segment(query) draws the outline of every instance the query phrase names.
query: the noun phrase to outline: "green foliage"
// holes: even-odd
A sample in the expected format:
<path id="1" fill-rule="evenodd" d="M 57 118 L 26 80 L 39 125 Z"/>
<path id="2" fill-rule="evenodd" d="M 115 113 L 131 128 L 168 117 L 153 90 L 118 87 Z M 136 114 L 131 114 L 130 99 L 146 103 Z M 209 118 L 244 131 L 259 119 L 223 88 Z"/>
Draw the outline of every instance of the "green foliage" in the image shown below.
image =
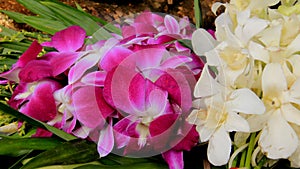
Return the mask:
<path id="1" fill-rule="evenodd" d="M 91 15 L 83 11 L 81 7 L 77 3 L 77 9 L 69 6 L 57 1 L 37 0 L 17 0 L 18 2 L 37 15 L 38 16 L 29 16 L 22 14 L 14 12 L 2 10 L 1 11 L 17 22 L 20 23 L 25 23 L 35 28 L 40 31 L 53 35 L 56 32 L 66 28 L 67 27 L 73 25 L 78 25 L 82 27 L 87 33 L 87 35 L 93 35 L 97 30 L 102 27 L 98 24 L 107 25 L 102 28 L 108 33 L 109 32 L 120 33 L 120 30 L 114 27 L 114 26 L 99 18 Z"/>
<path id="2" fill-rule="evenodd" d="M 196 23 L 196 28 L 198 28 L 202 27 L 202 14 L 200 0 L 194 0 L 194 12 Z"/>

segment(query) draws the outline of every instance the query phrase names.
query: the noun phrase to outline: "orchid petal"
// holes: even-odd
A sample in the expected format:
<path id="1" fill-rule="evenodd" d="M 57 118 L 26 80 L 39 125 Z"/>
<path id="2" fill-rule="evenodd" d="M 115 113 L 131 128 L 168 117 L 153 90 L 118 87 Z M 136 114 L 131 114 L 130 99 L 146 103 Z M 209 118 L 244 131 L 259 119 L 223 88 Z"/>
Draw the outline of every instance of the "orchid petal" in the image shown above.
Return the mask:
<path id="1" fill-rule="evenodd" d="M 136 74 L 136 76 L 131 80 L 128 92 L 129 98 L 133 108 L 137 110 L 135 111 L 139 113 L 137 114 L 141 114 L 138 112 L 144 112 L 146 109 L 146 104 L 145 106 L 146 98 L 146 87 L 147 89 L 146 83 L 146 79 L 140 74 Z M 128 112 L 126 113 L 132 113 L 134 112 L 130 112 L 128 108 L 127 110 Z"/>
<path id="2" fill-rule="evenodd" d="M 84 42 L 85 37 L 86 35 L 85 30 L 78 26 L 71 26 L 67 28 L 54 34 L 54 36 L 52 37 L 50 42 L 44 42 L 42 45 L 56 48 L 59 52 L 74 52 L 81 48 Z"/>
<path id="3" fill-rule="evenodd" d="M 128 145 L 131 139 L 135 138 L 136 140 L 139 136 L 139 135 L 136 130 L 136 127 L 138 123 L 133 121 L 129 118 L 133 117 L 129 115 L 128 117 L 122 119 L 117 123 L 115 124 L 113 128 L 114 130 L 116 140 L 116 144 L 118 148 L 122 148 Z"/>
<path id="4" fill-rule="evenodd" d="M 287 51 L 286 55 L 288 56 L 292 56 L 291 55 L 297 52 L 299 52 L 300 44 L 299 46 L 300 42 L 300 35 L 299 35 L 287 46 L 286 53 Z"/>
<path id="5" fill-rule="evenodd" d="M 264 153 L 266 153 L 267 157 L 271 159 L 288 158 L 296 149 L 298 145 L 298 138 L 294 130 L 293 129 L 286 121 L 282 116 L 280 110 L 276 110 L 268 120 L 267 124 L 262 131 L 261 135 L 259 139 L 259 145 Z"/>
<path id="6" fill-rule="evenodd" d="M 97 71 L 89 73 L 82 78 L 81 81 L 82 82 L 85 84 L 93 86 L 93 85 L 96 86 L 102 87 L 104 86 L 104 82 L 106 77 L 106 72 Z"/>
<path id="7" fill-rule="evenodd" d="M 78 62 L 70 69 L 69 76 L 69 84 L 72 84 L 81 78 L 87 70 L 91 68 L 96 65 L 99 60 L 101 56 L 97 53 L 89 53 L 88 55 L 83 58 Z"/>
<path id="8" fill-rule="evenodd" d="M 146 49 L 140 50 L 134 53 L 133 56 L 134 57 L 136 62 L 136 66 L 141 70 L 152 68 L 155 68 L 159 66 L 161 62 L 164 55 L 168 54 L 166 50 L 165 49 L 155 48 L 148 48 L 150 49 Z"/>
<path id="9" fill-rule="evenodd" d="M 271 113 L 269 112 L 268 112 L 261 114 L 257 114 L 251 115 L 251 116 L 247 118 L 248 123 L 250 127 L 250 132 L 256 132 L 262 130 L 263 128 L 266 124 L 271 115 Z"/>
<path id="10" fill-rule="evenodd" d="M 180 136 L 181 141 L 172 149 L 179 151 L 186 150 L 184 151 L 189 151 L 195 146 L 196 146 L 199 141 L 199 135 L 197 131 L 195 126 L 185 123 L 183 129 L 184 130 L 181 135 L 183 138 L 184 136 L 183 140 Z"/>
<path id="11" fill-rule="evenodd" d="M 266 63 L 269 63 L 270 58 L 269 53 L 263 46 L 259 44 L 252 41 L 251 40 L 248 47 L 250 55 L 256 60 L 258 60 L 262 61 Z"/>
<path id="12" fill-rule="evenodd" d="M 197 55 L 202 56 L 207 52 L 213 49 L 217 46 L 217 41 L 213 38 L 211 34 L 209 33 L 204 29 L 200 28 L 201 29 L 197 29 L 192 35 L 192 44 L 194 51 Z"/>
<path id="13" fill-rule="evenodd" d="M 214 165 L 217 166 L 225 165 L 228 161 L 230 156 L 231 148 L 231 140 L 228 133 L 227 133 L 223 127 L 217 129 L 210 139 L 208 145 L 207 153 L 209 162 Z"/>
<path id="14" fill-rule="evenodd" d="M 184 75 L 183 73 L 177 70 L 173 69 L 168 69 L 165 74 L 160 76 L 159 78 L 155 83 L 157 86 L 162 88 L 162 89 L 167 91 L 171 99 L 172 99 L 179 105 L 180 105 L 182 112 L 186 113 L 187 112 L 189 111 L 192 105 L 192 93 L 190 84 L 194 84 L 195 83 L 195 79 L 187 79 L 188 75 L 188 73 Z M 189 73 L 193 74 L 190 72 L 189 72 Z"/>
<path id="15" fill-rule="evenodd" d="M 216 81 L 211 75 L 207 64 L 205 64 L 204 69 L 203 67 L 202 73 L 199 79 L 196 84 L 194 91 L 194 96 L 197 97 L 204 97 L 211 96 L 219 92 L 220 91 L 220 87 L 218 83 Z"/>
<path id="16" fill-rule="evenodd" d="M 36 133 L 31 136 L 32 137 L 50 137 L 54 134 L 53 133 L 45 129 L 41 128 L 37 128 Z"/>
<path id="17" fill-rule="evenodd" d="M 65 71 L 73 65 L 81 55 L 79 53 L 71 52 L 59 52 L 61 53 L 56 53 L 50 57 L 50 63 L 53 69 L 53 76 L 56 76 L 64 72 Z"/>
<path id="18" fill-rule="evenodd" d="M 164 159 L 168 164 L 169 165 L 169 169 L 183 169 L 184 167 L 183 157 L 183 153 L 184 152 L 180 151 L 169 150 L 169 151 L 162 153 L 162 155 Z"/>
<path id="19" fill-rule="evenodd" d="M 113 127 L 108 124 L 105 128 L 100 131 L 100 135 L 98 143 L 97 142 L 98 147 L 97 149 L 99 153 L 100 157 L 101 158 L 107 156 L 112 150 L 114 146 L 114 142 Z"/>
<path id="20" fill-rule="evenodd" d="M 21 55 L 19 59 L 14 66 L 19 67 L 23 67 L 29 62 L 36 59 L 38 55 L 42 50 L 42 46 L 35 40 L 34 40 L 28 49 Z"/>
<path id="21" fill-rule="evenodd" d="M 56 106 L 55 101 L 53 95 L 53 91 L 58 89 L 59 85 L 56 82 L 52 81 L 44 81 L 46 82 L 42 82 L 36 86 L 34 92 L 31 97 L 28 103 L 21 107 L 20 112 L 21 112 L 27 115 L 43 122 L 51 120 L 55 117 L 57 112 L 56 110 Z"/>
<path id="22" fill-rule="evenodd" d="M 168 33 L 173 34 L 179 34 L 180 32 L 179 24 L 178 24 L 177 20 L 173 17 L 169 15 L 166 15 L 164 18 L 164 23 L 168 32 Z"/>
<path id="23" fill-rule="evenodd" d="M 19 73 L 21 70 L 21 68 L 13 68 L 10 70 L 0 74 L 0 77 L 3 78 L 7 79 L 7 80 L 19 83 L 20 81 L 19 77 Z"/>
<path id="24" fill-rule="evenodd" d="M 300 78 L 298 78 L 294 83 L 290 89 L 289 92 L 290 96 L 289 101 L 293 103 L 295 103 L 299 105 L 300 105 Z"/>
<path id="25" fill-rule="evenodd" d="M 280 45 L 280 41 L 282 30 L 282 25 L 275 25 L 277 26 L 272 26 L 268 28 L 267 28 L 260 33 L 259 38 L 260 36 L 259 40 L 265 45 L 263 46 L 279 47 Z M 251 51 L 250 49 L 249 51 Z"/>
<path id="26" fill-rule="evenodd" d="M 110 108 L 104 100 L 102 96 L 102 89 L 91 86 L 87 86 L 79 89 L 75 92 L 74 93 L 72 97 L 76 115 L 79 121 L 84 125 L 90 128 L 94 128 L 99 125 L 100 125 L 105 122 L 105 118 L 114 111 Z"/>
<path id="27" fill-rule="evenodd" d="M 299 144 L 295 152 L 288 158 L 291 163 L 291 165 L 290 163 L 291 167 L 296 168 L 300 168 L 300 144 Z"/>
<path id="28" fill-rule="evenodd" d="M 216 130 L 215 125 L 212 129 L 212 127 L 208 127 L 203 125 L 204 126 L 199 125 L 201 126 L 197 126 L 196 129 L 198 131 L 200 138 L 201 142 L 205 142 L 209 140 L 212 136 Z"/>
<path id="29" fill-rule="evenodd" d="M 101 68 L 107 71 L 109 71 L 111 70 L 120 64 L 122 61 L 133 53 L 132 51 L 126 48 L 118 46 L 113 48 L 106 53 L 101 60 L 100 64 Z"/>
<path id="30" fill-rule="evenodd" d="M 148 112 L 150 116 L 161 115 L 165 110 L 167 105 L 168 99 L 168 93 L 159 89 L 155 89 L 151 91 L 149 95 L 149 105 L 148 105 L 150 109 L 148 109 Z"/>
<path id="31" fill-rule="evenodd" d="M 31 61 L 20 71 L 19 76 L 20 80 L 26 82 L 32 82 L 37 81 L 44 78 L 48 77 L 52 77 L 53 74 L 51 65 L 50 64 L 48 61 L 40 60 L 35 60 Z"/>
<path id="32" fill-rule="evenodd" d="M 262 74 L 262 85 L 263 95 L 266 96 L 279 96 L 283 91 L 287 90 L 287 85 L 285 76 L 280 64 L 276 63 L 271 63 L 266 65 Z M 275 75 L 277 76 L 274 76 Z"/>
<path id="33" fill-rule="evenodd" d="M 267 21 L 263 19 L 255 18 L 254 17 L 252 18 L 247 19 L 247 21 L 244 26 L 240 29 L 238 29 L 239 27 L 236 28 L 235 32 L 240 39 L 242 40 L 243 44 L 247 44 L 250 39 L 254 36 L 256 35 L 263 30 L 268 26 L 268 21 Z M 240 30 L 240 32 L 238 31 Z"/>
<path id="34" fill-rule="evenodd" d="M 92 129 L 85 126 L 82 126 L 72 132 L 75 136 L 80 138 L 84 139 L 88 137 Z"/>
<path id="35" fill-rule="evenodd" d="M 185 56 L 174 56 L 164 61 L 161 65 L 162 68 L 164 69 L 171 68 L 175 68 L 177 67 L 185 64 L 192 61 L 192 58 Z"/>
<path id="36" fill-rule="evenodd" d="M 300 110 L 295 107 L 291 104 L 289 103 L 285 103 L 287 104 L 283 104 L 281 107 L 282 114 L 287 121 L 291 123 L 296 123 L 294 124 L 300 125 Z"/>
<path id="37" fill-rule="evenodd" d="M 249 132 L 250 129 L 249 126 L 248 122 L 242 117 L 239 115 L 235 113 L 228 113 L 227 116 L 226 122 L 225 126 L 224 126 L 226 130 L 230 132 L 235 131 L 245 132 Z"/>
<path id="38" fill-rule="evenodd" d="M 265 107 L 263 103 L 257 95 L 249 89 L 247 88 L 241 88 L 243 89 L 238 89 L 233 91 L 230 96 L 229 99 L 230 100 L 226 102 L 227 111 L 232 112 L 239 112 L 247 114 L 261 114 L 265 112 Z"/>

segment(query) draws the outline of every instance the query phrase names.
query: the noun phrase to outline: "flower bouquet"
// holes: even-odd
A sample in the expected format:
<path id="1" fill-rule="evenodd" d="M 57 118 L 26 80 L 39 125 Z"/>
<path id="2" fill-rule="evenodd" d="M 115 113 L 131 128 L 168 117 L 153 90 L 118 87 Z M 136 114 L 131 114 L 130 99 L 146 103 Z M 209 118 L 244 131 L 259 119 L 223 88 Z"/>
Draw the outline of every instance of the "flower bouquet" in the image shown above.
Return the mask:
<path id="1" fill-rule="evenodd" d="M 281 0 L 249 1 L 233 0 L 228 3 L 215 3 L 211 8 L 215 14 L 222 5 L 226 9 L 215 20 L 215 31 L 199 28 L 199 15 L 194 28 L 187 18 L 176 18 L 170 15 L 163 15 L 146 11 L 131 17 L 124 18 L 121 22 L 110 23 L 58 2 L 42 1 L 18 1 L 39 16 L 24 16 L 8 11 L 2 11 L 13 19 L 32 26 L 43 33 L 13 32 L 4 28 L 2 54 L 11 68 L 7 71 L 7 65 L 3 66 L 1 95 L 6 102 L 0 104 L 1 111 L 0 142 L 0 155 L 14 162 L 6 168 L 49 168 L 53 167 L 80 168 L 166 168 L 174 169 L 191 168 L 243 168 L 300 167 L 299 129 L 300 121 L 300 102 L 299 59 L 300 43 L 298 2 Z M 197 6 L 199 2 L 195 0 L 195 15 L 201 12 Z M 6 59 L 17 55 L 18 61 Z M 188 157 L 192 155 L 198 162 L 193 162 Z M 43 10 L 36 11 L 36 6 Z M 17 48 L 22 44 L 23 50 Z M 67 15 L 75 12 L 77 15 Z"/>

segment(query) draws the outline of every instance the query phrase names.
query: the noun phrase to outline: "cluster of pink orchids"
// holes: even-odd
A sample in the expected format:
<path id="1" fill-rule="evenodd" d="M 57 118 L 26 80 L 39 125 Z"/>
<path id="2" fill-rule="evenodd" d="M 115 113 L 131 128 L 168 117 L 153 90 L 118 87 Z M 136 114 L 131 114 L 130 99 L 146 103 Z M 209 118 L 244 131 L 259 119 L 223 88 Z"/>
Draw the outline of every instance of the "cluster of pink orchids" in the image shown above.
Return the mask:
<path id="1" fill-rule="evenodd" d="M 92 44 L 85 43 L 90 37 L 86 36 L 85 31 L 78 26 L 73 26 L 56 33 L 49 42 L 39 43 L 35 41 L 13 66 L 11 70 L 0 75 L 1 77 L 17 84 L 12 97 L 8 102 L 10 106 L 27 115 L 56 127 L 83 139 L 88 139 L 97 142 L 100 157 L 104 157 L 110 153 L 135 157 L 146 157 L 161 154 L 172 169 L 183 168 L 183 151 L 189 150 L 198 143 L 199 136 L 193 125 L 189 124 L 186 120 L 191 111 L 193 98 L 193 90 L 203 66 L 203 61 L 188 48 L 179 43 L 177 39 L 190 39 L 193 29 L 186 18 L 178 20 L 168 15 L 162 16 L 148 12 L 144 12 L 121 26 L 122 35 L 112 34 L 111 38 Z M 39 128 L 34 136 L 39 137 L 51 136 L 50 132 Z M 42 47 L 53 47 L 54 51 L 41 55 Z"/>

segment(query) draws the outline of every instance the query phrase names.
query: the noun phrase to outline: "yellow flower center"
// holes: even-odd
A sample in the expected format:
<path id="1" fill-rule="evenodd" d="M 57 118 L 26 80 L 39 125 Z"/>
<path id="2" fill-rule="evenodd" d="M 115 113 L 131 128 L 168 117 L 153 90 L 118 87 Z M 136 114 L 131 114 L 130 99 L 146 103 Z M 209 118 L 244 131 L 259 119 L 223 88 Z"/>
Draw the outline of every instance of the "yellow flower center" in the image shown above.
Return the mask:
<path id="1" fill-rule="evenodd" d="M 227 48 L 223 51 L 220 52 L 220 56 L 227 64 L 232 70 L 237 70 L 245 68 L 248 62 L 247 55 L 240 52 L 240 50 Z"/>

